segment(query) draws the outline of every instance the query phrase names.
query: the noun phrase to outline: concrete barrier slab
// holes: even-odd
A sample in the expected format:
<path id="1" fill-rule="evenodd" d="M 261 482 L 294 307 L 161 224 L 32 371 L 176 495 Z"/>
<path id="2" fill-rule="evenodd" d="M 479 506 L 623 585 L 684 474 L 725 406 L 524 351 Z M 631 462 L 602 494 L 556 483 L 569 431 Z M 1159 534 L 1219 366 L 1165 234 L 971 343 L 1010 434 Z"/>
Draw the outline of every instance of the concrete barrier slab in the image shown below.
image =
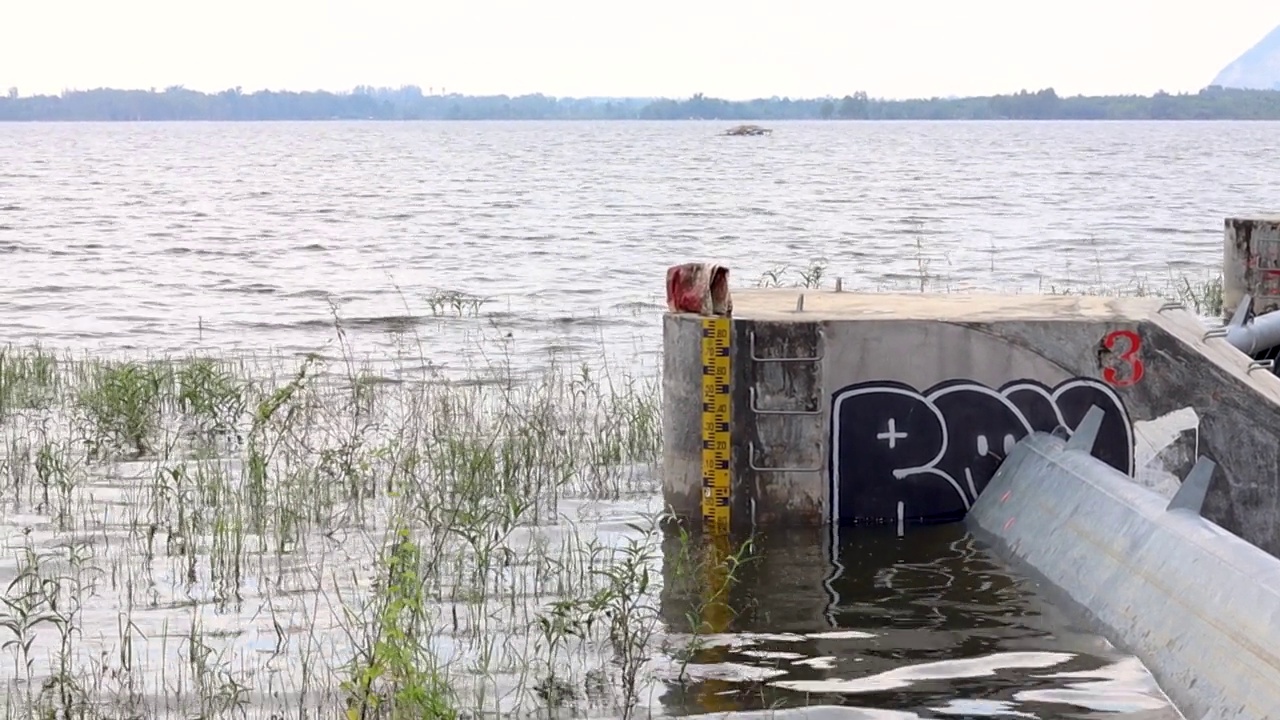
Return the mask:
<path id="1" fill-rule="evenodd" d="M 1213 336 L 1194 314 L 1156 299 L 1026 295 L 969 295 L 861 294 L 791 288 L 735 290 L 731 335 L 731 515 L 736 526 L 941 522 L 965 516 L 1013 445 L 1036 430 L 1070 436 L 1091 405 L 1107 411 L 1092 454 L 1139 483 L 1171 497 L 1198 455 L 1218 463 L 1218 479 L 1205 500 L 1204 515 L 1272 553 L 1280 553 L 1280 383 L 1222 337 Z M 679 515 L 697 519 L 702 492 L 700 315 L 669 313 L 664 320 L 664 486 L 667 501 Z"/>

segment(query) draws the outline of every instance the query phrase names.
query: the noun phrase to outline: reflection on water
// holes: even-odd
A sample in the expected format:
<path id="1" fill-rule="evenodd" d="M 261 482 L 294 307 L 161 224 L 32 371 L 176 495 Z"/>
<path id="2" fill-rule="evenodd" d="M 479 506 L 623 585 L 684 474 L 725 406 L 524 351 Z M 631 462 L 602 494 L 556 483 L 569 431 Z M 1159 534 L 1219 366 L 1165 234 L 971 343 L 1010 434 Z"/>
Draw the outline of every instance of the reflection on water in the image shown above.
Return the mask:
<path id="1" fill-rule="evenodd" d="M 1068 619 L 1041 599 L 1032 582 L 1009 573 L 957 524 L 914 529 L 902 540 L 891 530 L 867 527 L 836 532 L 788 531 L 759 538 L 749 561 L 738 569 L 725 625 L 700 638 L 682 682 L 669 682 L 661 701 L 666 712 L 679 715 L 729 711 L 742 718 L 766 711 L 773 716 L 834 717 L 882 720 L 914 718 L 1102 718 L 1154 720 L 1181 718 L 1140 662 L 1100 637 L 1074 628 Z M 680 579 L 669 577 L 663 601 L 664 619 L 674 627 L 691 628 L 688 616 L 699 604 L 691 593 L 680 593 Z"/>

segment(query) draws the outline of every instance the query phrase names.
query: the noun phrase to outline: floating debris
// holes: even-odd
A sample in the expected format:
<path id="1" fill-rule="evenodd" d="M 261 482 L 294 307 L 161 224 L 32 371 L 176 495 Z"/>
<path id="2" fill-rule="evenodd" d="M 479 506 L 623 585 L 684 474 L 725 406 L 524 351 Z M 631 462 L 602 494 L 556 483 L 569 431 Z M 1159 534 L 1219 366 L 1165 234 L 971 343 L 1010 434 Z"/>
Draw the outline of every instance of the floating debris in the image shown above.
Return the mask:
<path id="1" fill-rule="evenodd" d="M 728 136 L 756 136 L 771 135 L 772 129 L 762 127 L 757 125 L 740 125 L 726 131 L 724 134 Z"/>

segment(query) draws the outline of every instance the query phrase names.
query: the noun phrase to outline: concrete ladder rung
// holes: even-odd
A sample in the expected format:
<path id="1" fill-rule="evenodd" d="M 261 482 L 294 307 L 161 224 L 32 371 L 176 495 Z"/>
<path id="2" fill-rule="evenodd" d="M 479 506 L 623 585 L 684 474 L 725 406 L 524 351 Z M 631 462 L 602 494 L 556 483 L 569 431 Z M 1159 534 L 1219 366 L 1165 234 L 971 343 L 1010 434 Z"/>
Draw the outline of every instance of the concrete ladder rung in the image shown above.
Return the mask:
<path id="1" fill-rule="evenodd" d="M 750 408 L 753 413 L 757 415 L 801 416 L 805 416 L 814 417 L 823 415 L 823 410 L 820 408 L 816 410 L 782 410 L 764 409 L 759 407 L 757 401 L 758 394 L 755 387 L 750 387 Z"/>
<path id="2" fill-rule="evenodd" d="M 816 366 L 820 372 L 825 353 L 825 333 L 820 325 L 816 329 L 818 351 L 813 356 L 787 357 L 764 357 L 757 352 L 757 339 L 754 330 L 749 333 L 749 359 L 756 363 L 806 363 Z M 811 418 L 820 423 L 825 419 L 825 411 L 820 407 L 815 410 L 775 410 L 760 408 L 758 404 L 759 390 L 753 385 L 749 389 L 749 408 L 754 416 L 775 416 L 791 418 Z M 756 460 L 756 449 L 754 441 L 748 441 L 748 465 L 754 472 L 783 473 L 810 473 L 823 471 L 822 463 L 815 466 L 786 466 L 768 467 L 759 465 Z M 797 306 L 797 312 L 803 309 L 802 299 Z"/>

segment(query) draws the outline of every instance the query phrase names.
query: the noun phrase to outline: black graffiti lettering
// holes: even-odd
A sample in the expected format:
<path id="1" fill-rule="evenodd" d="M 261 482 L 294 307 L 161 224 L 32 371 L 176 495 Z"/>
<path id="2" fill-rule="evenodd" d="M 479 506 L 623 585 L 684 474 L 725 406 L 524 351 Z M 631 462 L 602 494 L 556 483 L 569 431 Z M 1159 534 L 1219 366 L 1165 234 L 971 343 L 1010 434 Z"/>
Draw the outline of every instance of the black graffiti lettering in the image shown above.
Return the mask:
<path id="1" fill-rule="evenodd" d="M 960 519 L 978 497 L 1014 444 L 1034 431 L 1053 432 L 1059 425 L 1073 432 L 1092 404 L 1104 409 L 1105 417 L 1093 455 L 1131 476 L 1134 450 L 1132 426 L 1123 403 L 1109 386 L 1090 378 L 1074 378 L 1052 388 L 1031 380 L 1014 381 L 996 390 L 970 380 L 948 380 L 922 392 L 899 382 L 864 382 L 844 388 L 833 395 L 831 438 L 831 504 L 834 522 L 940 522 Z"/>
<path id="2" fill-rule="evenodd" d="M 1106 411 L 1099 433 L 1099 439 L 1092 454 L 1099 459 L 1131 476 L 1134 472 L 1134 448 L 1132 424 L 1120 400 L 1110 388 L 1100 383 L 1088 385 L 1073 385 L 1066 388 L 1057 396 L 1056 403 L 1062 415 L 1063 425 L 1072 429 L 1077 428 L 1092 405 L 1097 405 Z"/>

